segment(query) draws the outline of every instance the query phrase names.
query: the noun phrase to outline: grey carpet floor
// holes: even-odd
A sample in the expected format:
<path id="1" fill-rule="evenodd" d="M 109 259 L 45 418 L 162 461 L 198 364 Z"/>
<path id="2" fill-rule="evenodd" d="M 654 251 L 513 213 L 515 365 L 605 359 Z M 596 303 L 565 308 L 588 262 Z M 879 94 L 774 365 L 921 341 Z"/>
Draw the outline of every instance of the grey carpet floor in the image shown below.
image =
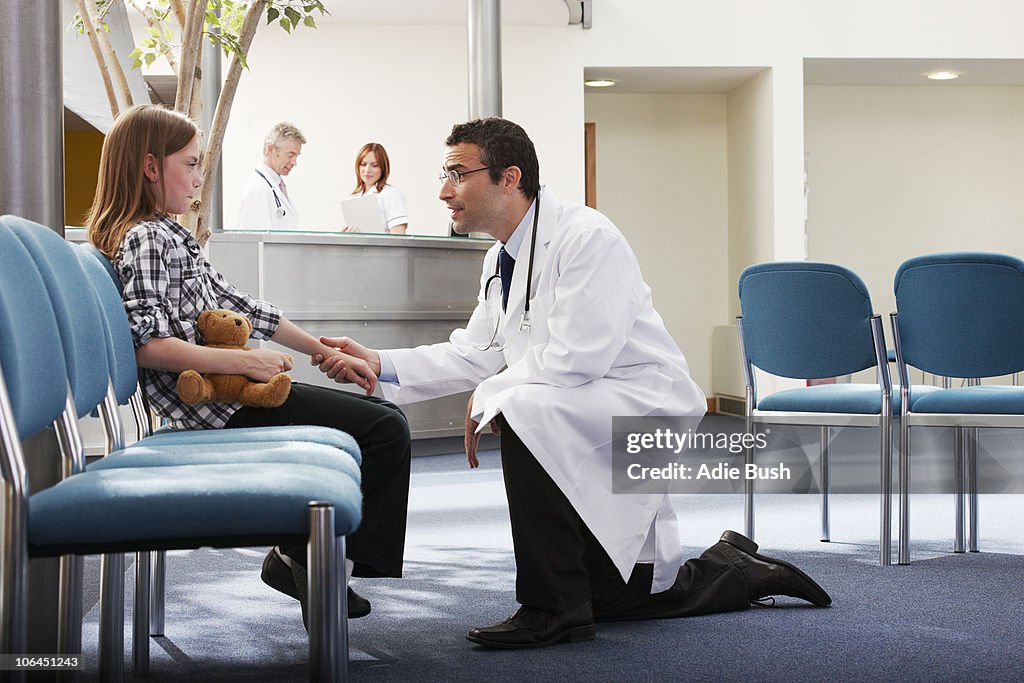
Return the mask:
<path id="1" fill-rule="evenodd" d="M 371 616 L 350 622 L 351 674 L 354 681 L 525 681 L 796 680 L 827 681 L 894 680 L 921 681 L 1019 679 L 1024 665 L 1024 601 L 1016 592 L 1024 573 L 1024 541 L 1019 522 L 1024 516 L 1024 495 L 991 493 L 982 497 L 982 554 L 952 554 L 952 500 L 945 494 L 913 496 L 913 565 L 882 568 L 877 565 L 878 497 L 865 494 L 834 495 L 832 543 L 820 543 L 817 495 L 761 495 L 757 504 L 758 541 L 763 551 L 798 564 L 833 594 L 834 606 L 821 610 L 784 598 L 776 606 L 690 619 L 600 625 L 595 641 L 528 651 L 490 651 L 464 641 L 468 628 L 498 622 L 515 610 L 513 555 L 497 455 L 489 451 L 480 470 L 467 471 L 463 454 L 414 458 L 404 579 L 354 580 L 353 586 L 374 604 Z M 307 641 L 296 602 L 264 586 L 257 577 L 265 549 L 200 550 L 169 555 L 166 634 L 152 640 L 152 680 L 299 681 L 307 679 Z M 675 496 L 682 546 L 687 557 L 714 543 L 724 528 L 742 529 L 743 497 L 727 494 Z M 96 680 L 97 609 L 88 610 L 83 635 L 84 680 Z M 95 562 L 88 563 L 86 585 L 95 585 Z M 130 662 L 130 623 L 126 627 L 126 664 Z"/>

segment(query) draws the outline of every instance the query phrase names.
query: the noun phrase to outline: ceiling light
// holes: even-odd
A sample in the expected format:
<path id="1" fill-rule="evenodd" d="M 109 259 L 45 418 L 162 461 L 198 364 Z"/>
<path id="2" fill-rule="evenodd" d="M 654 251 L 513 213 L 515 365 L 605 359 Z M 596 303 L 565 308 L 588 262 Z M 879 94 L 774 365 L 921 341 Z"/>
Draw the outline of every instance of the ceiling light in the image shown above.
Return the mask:
<path id="1" fill-rule="evenodd" d="M 616 82 L 614 80 L 606 79 L 589 79 L 584 81 L 584 85 L 590 87 L 602 88 L 614 86 Z"/>
<path id="2" fill-rule="evenodd" d="M 944 70 L 938 70 L 926 74 L 927 78 L 931 80 L 953 80 L 959 78 L 960 73 L 954 71 Z"/>

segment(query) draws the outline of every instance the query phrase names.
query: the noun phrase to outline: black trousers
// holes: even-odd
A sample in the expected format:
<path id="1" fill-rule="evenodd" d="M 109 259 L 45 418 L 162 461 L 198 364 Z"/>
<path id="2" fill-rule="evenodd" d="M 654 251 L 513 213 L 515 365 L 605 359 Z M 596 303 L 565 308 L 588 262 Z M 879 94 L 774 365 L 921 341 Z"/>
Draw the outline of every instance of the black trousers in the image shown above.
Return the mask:
<path id="1" fill-rule="evenodd" d="M 516 565 L 516 598 L 520 604 L 550 610 L 566 610 L 590 600 L 596 618 L 614 619 L 618 614 L 630 614 L 642 619 L 645 607 L 658 608 L 669 602 L 672 607 L 672 616 L 691 616 L 744 609 L 749 605 L 746 581 L 734 548 L 724 543 L 718 543 L 697 558 L 688 560 L 679 569 L 675 587 L 651 597 L 653 564 L 635 564 L 628 581 L 623 581 L 618 570 L 566 497 L 500 414 L 502 468 L 509 508 Z"/>
<path id="2" fill-rule="evenodd" d="M 347 432 L 357 441 L 362 453 L 361 471 L 363 500 L 362 521 L 358 529 L 346 538 L 347 557 L 355 563 L 353 575 L 364 577 L 400 577 L 402 572 L 406 527 L 410 473 L 411 443 L 408 423 L 402 411 L 392 403 L 376 397 L 367 397 L 339 390 L 295 382 L 285 403 L 277 408 L 242 407 L 229 419 L 227 426 L 231 428 L 288 425 L 324 426 Z M 304 548 L 282 548 L 288 555 L 305 564 Z"/>

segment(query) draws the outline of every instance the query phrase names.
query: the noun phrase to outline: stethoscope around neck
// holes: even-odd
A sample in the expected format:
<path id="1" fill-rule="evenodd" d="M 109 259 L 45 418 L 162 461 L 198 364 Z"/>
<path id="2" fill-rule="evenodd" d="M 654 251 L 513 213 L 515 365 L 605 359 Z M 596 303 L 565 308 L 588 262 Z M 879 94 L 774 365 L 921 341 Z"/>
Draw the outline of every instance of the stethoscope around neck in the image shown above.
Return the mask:
<path id="1" fill-rule="evenodd" d="M 539 218 L 540 202 L 540 195 L 538 194 L 535 201 L 535 212 L 532 224 L 530 249 L 526 282 L 526 288 L 524 304 L 524 310 L 521 316 L 519 327 L 519 333 L 529 332 L 532 328 L 530 312 L 530 304 L 533 268 Z M 486 299 L 491 286 L 496 280 L 500 283 L 500 259 L 496 259 L 494 274 L 486 280 L 483 291 Z M 488 344 L 480 349 L 485 350 L 490 349 L 501 350 L 504 346 L 496 343 L 500 325 L 496 319 L 492 338 Z"/>
<path id="2" fill-rule="evenodd" d="M 275 215 L 280 218 L 286 216 L 286 210 L 283 206 L 281 201 L 273 185 L 270 181 L 261 171 L 257 169 L 255 171 L 268 185 L 272 191 L 276 208 Z"/>

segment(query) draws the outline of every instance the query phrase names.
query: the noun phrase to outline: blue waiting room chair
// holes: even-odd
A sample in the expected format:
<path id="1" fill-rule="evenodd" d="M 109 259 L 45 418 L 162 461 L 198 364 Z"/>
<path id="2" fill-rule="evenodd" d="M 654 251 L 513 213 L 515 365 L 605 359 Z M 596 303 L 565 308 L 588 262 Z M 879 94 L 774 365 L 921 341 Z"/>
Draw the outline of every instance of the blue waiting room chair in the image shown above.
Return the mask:
<path id="1" fill-rule="evenodd" d="M 954 479 L 954 552 L 964 552 L 965 506 L 969 509 L 968 550 L 978 551 L 978 493 L 977 432 L 979 428 L 1024 428 L 1024 387 L 1013 385 L 981 385 L 981 379 L 1012 375 L 1024 369 L 1024 260 L 1003 254 L 965 252 L 921 256 L 905 261 L 896 272 L 894 283 L 897 311 L 890 316 L 896 349 L 898 373 L 905 379 L 908 365 L 941 376 L 964 379 L 967 386 L 946 389 L 903 402 L 900 461 L 899 564 L 909 564 L 910 483 L 912 456 L 912 427 L 954 427 L 955 440 Z"/>
<path id="2" fill-rule="evenodd" d="M 336 679 L 345 675 L 347 656 L 344 595 L 337 582 L 345 535 L 358 525 L 361 505 L 358 469 L 353 461 L 347 471 L 337 467 L 337 455 L 316 464 L 280 462 L 205 464 L 123 467 L 83 471 L 83 453 L 75 419 L 100 403 L 109 385 L 105 334 L 96 328 L 81 332 L 59 325 L 70 316 L 69 304 L 87 311 L 81 322 L 102 318 L 70 246 L 58 238 L 51 246 L 64 255 L 60 282 L 79 281 L 79 298 L 67 290 L 59 297 L 53 284 L 40 274 L 40 253 L 14 235 L 13 222 L 25 236 L 21 219 L 0 218 L 0 419 L 4 492 L 2 586 L 0 636 L 3 652 L 23 652 L 27 614 L 26 598 L 27 558 L 105 553 L 101 599 L 101 676 L 112 681 L 120 677 L 120 643 L 123 612 L 123 564 L 112 561 L 125 551 L 218 546 L 259 545 L 310 540 L 311 679 Z M 53 422 L 65 461 L 63 480 L 30 496 L 21 440 L 42 431 Z M 60 633 L 75 634 L 74 605 L 80 601 L 73 576 L 62 578 Z M 65 653 L 78 653 L 72 634 L 61 639 Z"/>
<path id="3" fill-rule="evenodd" d="M 874 427 L 880 429 L 880 524 L 879 561 L 883 566 L 891 563 L 891 534 L 892 450 L 891 427 L 893 399 L 881 318 L 873 312 L 868 290 L 859 276 L 840 265 L 809 262 L 778 262 L 753 265 L 740 274 L 739 292 L 742 314 L 737 320 L 742 364 L 746 386 L 745 411 L 747 432 L 753 434 L 759 424 L 820 425 L 821 540 L 830 541 L 829 485 L 830 481 L 829 427 Z M 754 367 L 773 375 L 804 380 L 844 376 L 875 367 L 877 384 L 827 384 L 780 391 L 763 397 L 759 395 L 755 380 Z M 745 528 L 747 536 L 754 536 L 754 501 L 753 480 L 745 480 Z M 754 448 L 746 449 L 746 463 L 754 462 Z"/>

